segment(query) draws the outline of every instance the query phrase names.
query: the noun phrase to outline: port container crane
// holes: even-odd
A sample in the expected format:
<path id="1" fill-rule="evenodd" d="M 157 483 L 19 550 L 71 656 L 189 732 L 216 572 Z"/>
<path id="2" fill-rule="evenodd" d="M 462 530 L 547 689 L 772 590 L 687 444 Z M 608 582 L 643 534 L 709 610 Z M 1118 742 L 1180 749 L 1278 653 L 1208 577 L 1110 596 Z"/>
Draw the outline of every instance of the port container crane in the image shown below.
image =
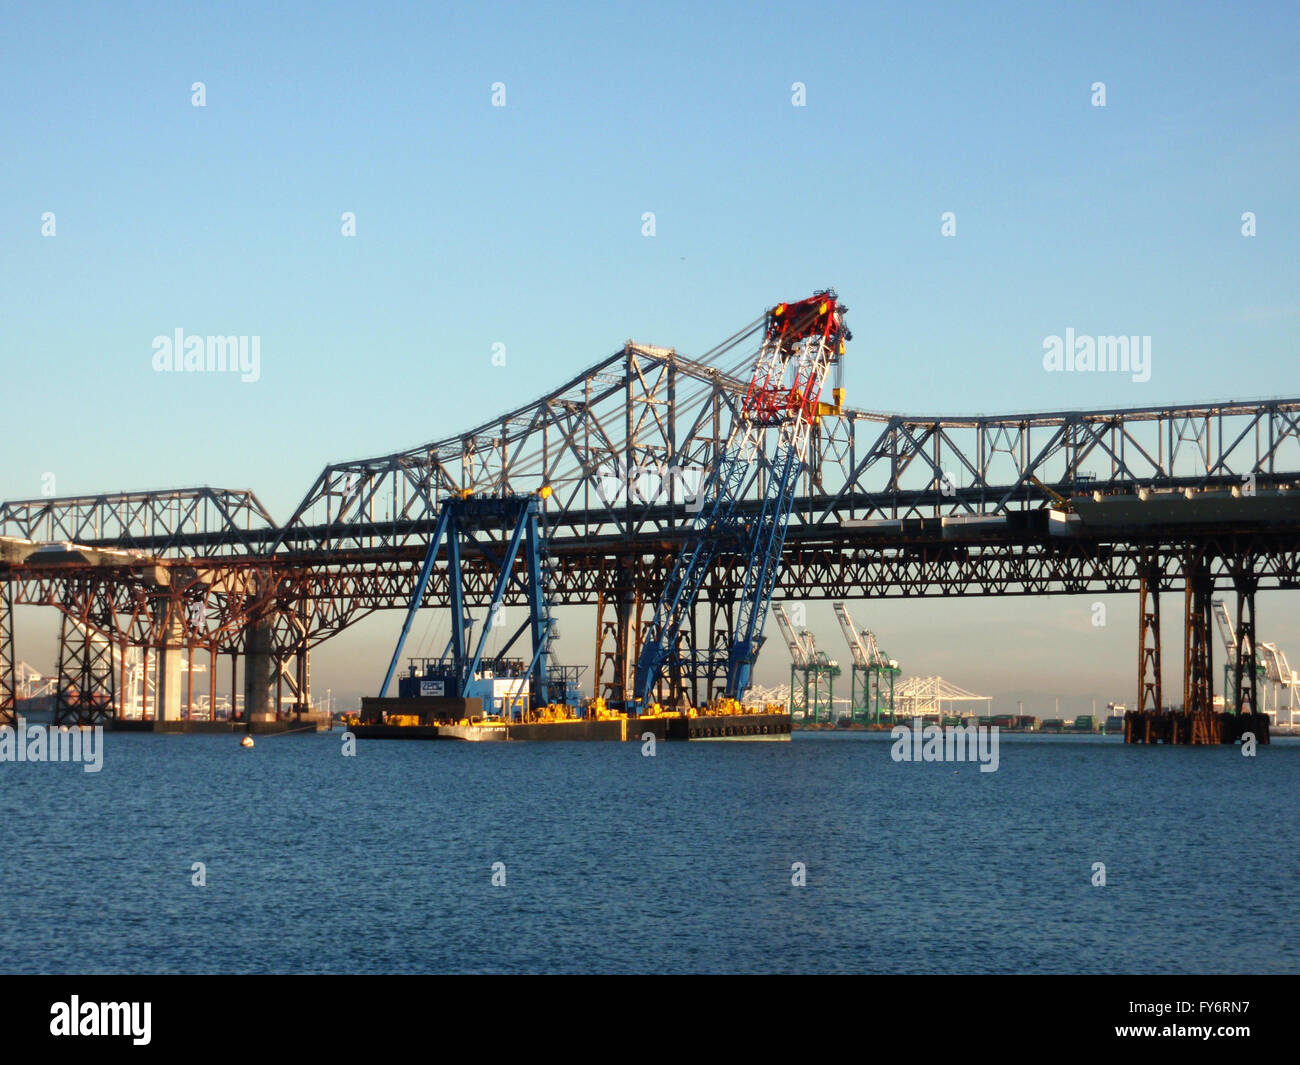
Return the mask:
<path id="1" fill-rule="evenodd" d="M 774 604 L 772 608 L 773 614 L 784 637 L 791 654 L 793 667 L 804 667 L 808 664 L 806 651 L 795 631 L 789 617 L 782 604 Z"/>
<path id="2" fill-rule="evenodd" d="M 772 611 L 783 637 L 787 644 L 791 657 L 789 709 L 793 714 L 796 672 L 800 670 L 806 670 L 808 663 L 807 651 L 796 633 L 789 617 L 782 604 L 773 604 Z"/>
<path id="3" fill-rule="evenodd" d="M 838 370 L 850 334 L 843 320 L 846 309 L 829 288 L 799 302 L 779 304 L 768 312 L 762 341 L 750 382 L 717 461 L 703 488 L 703 502 L 666 580 L 640 650 L 633 684 L 633 708 L 636 713 L 651 707 L 655 688 L 667 667 L 681 668 L 679 639 L 713 561 L 722 552 L 748 561 L 727 651 L 724 699 L 741 700 L 749 687 L 780 562 L 785 534 L 798 480 L 806 466 L 810 436 L 822 415 L 840 412 L 844 389 L 835 386 L 830 405 L 821 401 L 823 386 L 832 366 Z M 756 512 L 746 513 L 738 505 L 766 457 L 767 461 Z"/>
<path id="4" fill-rule="evenodd" d="M 816 720 L 824 709 L 827 720 L 833 718 L 833 680 L 841 671 L 836 661 L 817 649 L 814 636 L 806 630 L 796 631 L 783 605 L 772 604 L 772 612 L 784 637 L 791 654 L 790 693 L 789 709 L 793 713 L 796 708 L 802 708 L 808 718 Z M 803 694 L 801 704 L 796 699 L 796 675 L 803 677 Z M 823 677 L 827 681 L 823 698 Z"/>
<path id="5" fill-rule="evenodd" d="M 894 709 L 894 682 L 900 671 L 897 662 L 891 659 L 880 649 L 872 632 L 857 629 L 845 603 L 835 602 L 833 607 L 851 652 L 852 662 L 850 709 L 855 718 L 860 710 L 879 724 L 881 716 L 882 679 L 887 679 L 889 689 L 888 712 L 892 720 Z M 875 705 L 873 713 L 871 693 L 874 679 Z"/>

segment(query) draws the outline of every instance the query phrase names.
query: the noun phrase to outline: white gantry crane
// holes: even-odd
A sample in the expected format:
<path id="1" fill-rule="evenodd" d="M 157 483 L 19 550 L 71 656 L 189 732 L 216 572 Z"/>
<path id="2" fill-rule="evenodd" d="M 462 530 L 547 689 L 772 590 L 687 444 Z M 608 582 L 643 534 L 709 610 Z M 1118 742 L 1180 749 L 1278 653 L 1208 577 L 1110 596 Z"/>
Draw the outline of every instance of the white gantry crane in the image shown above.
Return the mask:
<path id="1" fill-rule="evenodd" d="M 790 651 L 793 668 L 805 668 L 808 664 L 807 653 L 802 642 L 796 633 L 783 604 L 777 603 L 772 606 L 773 615 Z"/>
<path id="2" fill-rule="evenodd" d="M 1237 645 L 1236 636 L 1232 622 L 1223 599 L 1213 599 L 1212 604 L 1212 609 L 1226 651 L 1230 660 L 1235 660 Z"/>
<path id="3" fill-rule="evenodd" d="M 1230 615 L 1223 599 L 1212 599 L 1212 610 L 1225 651 L 1223 695 L 1225 705 L 1236 706 L 1239 698 L 1236 688 L 1235 673 L 1235 665 L 1238 652 L 1238 641 Z M 1259 709 L 1267 714 L 1267 688 L 1257 686 L 1257 690 L 1263 704 Z M 1248 653 L 1249 647 L 1243 647 L 1243 653 Z"/>
<path id="4" fill-rule="evenodd" d="M 37 671 L 24 661 L 20 661 L 15 668 L 16 694 L 18 699 L 27 700 L 56 694 L 58 680 L 57 676 L 46 676 Z"/>

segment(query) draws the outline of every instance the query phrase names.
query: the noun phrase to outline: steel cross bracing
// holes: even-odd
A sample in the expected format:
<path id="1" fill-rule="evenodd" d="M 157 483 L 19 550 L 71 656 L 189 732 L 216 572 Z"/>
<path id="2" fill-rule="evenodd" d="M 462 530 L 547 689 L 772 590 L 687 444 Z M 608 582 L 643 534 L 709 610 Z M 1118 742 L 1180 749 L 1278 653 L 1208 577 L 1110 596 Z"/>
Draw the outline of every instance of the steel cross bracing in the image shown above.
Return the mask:
<path id="1" fill-rule="evenodd" d="M 226 654 L 242 649 L 249 618 L 270 618 L 285 671 L 294 654 L 378 609 L 401 609 L 410 602 L 441 494 L 470 490 L 477 494 L 526 493 L 553 486 L 546 505 L 556 605 L 611 602 L 619 588 L 639 606 L 626 631 L 640 631 L 640 604 L 655 601 L 694 517 L 701 479 L 714 468 L 747 387 L 761 319 L 698 358 L 631 342 L 535 402 L 469 430 L 402 453 L 327 465 L 285 523 L 279 525 L 251 492 L 209 488 L 30 499 L 0 503 L 0 574 L 10 595 L 0 602 L 1 663 L 11 604 L 41 603 L 88 621 L 110 590 L 119 641 L 159 641 L 168 619 L 185 610 L 185 639 Z M 1155 558 L 1166 591 L 1181 587 L 1180 562 L 1192 537 L 1204 548 L 1216 589 L 1233 590 L 1235 560 L 1251 559 L 1261 589 L 1300 587 L 1300 535 L 1293 520 L 1236 521 L 1229 505 L 1215 522 L 1195 531 L 1140 522 L 1087 535 L 1056 538 L 1020 519 L 1061 496 L 1092 492 L 1133 500 L 1141 491 L 1235 489 L 1244 508 L 1252 495 L 1300 498 L 1300 398 L 1180 406 L 962 417 L 917 417 L 855 409 L 823 416 L 810 436 L 773 590 L 804 599 L 918 595 L 1088 594 L 1137 590 L 1145 552 Z M 723 553 L 711 562 L 704 587 L 711 603 L 743 594 L 748 561 Z M 763 454 L 735 512 L 748 518 L 758 513 L 774 464 Z M 470 565 L 466 574 L 466 601 L 480 605 L 492 597 L 491 575 Z M 1006 528 L 937 528 L 940 518 L 966 515 L 1006 517 Z M 427 603 L 447 603 L 445 563 L 432 573 Z M 886 530 L 840 523 L 918 520 L 923 527 Z M 4 713 L 11 668 L 0 669 L 0 716 Z M 701 654 L 720 650 L 714 634 L 703 632 Z M 59 553 L 36 550 L 63 541 L 78 546 Z M 114 558 L 81 549 L 125 552 Z"/>
<path id="2" fill-rule="evenodd" d="M 408 453 L 328 467 L 278 536 L 277 550 L 311 551 L 392 548 L 426 540 L 431 528 L 430 487 L 484 493 L 533 491 L 550 483 L 557 493 L 548 506 L 556 537 L 630 539 L 677 531 L 692 518 L 690 488 L 714 468 L 746 385 L 735 375 L 715 375 L 668 352 L 632 345 L 537 404 L 470 433 Z M 842 416 L 824 416 L 813 434 L 790 520 L 792 526 L 823 526 L 847 519 L 892 519 L 960 514 L 998 514 L 1051 501 L 1037 483 L 1107 493 L 1170 488 L 1266 488 L 1300 478 L 1300 399 L 1195 406 L 977 417 L 915 418 L 847 409 Z M 766 458 L 740 509 L 754 511 L 773 465 Z"/>
<path id="3" fill-rule="evenodd" d="M 203 487 L 162 491 L 109 493 L 86 496 L 41 498 L 0 503 L 0 535 L 48 544 L 64 542 L 146 552 L 154 556 L 172 556 L 181 554 L 250 555 L 264 552 L 276 523 L 252 492 Z"/>
<path id="4" fill-rule="evenodd" d="M 208 488 L 0 502 L 0 536 L 141 551 L 155 557 L 293 557 L 329 562 L 359 551 L 378 557 L 425 545 L 435 522 L 434 488 L 460 484 L 478 494 L 534 491 L 549 482 L 556 490 L 547 507 L 553 541 L 656 542 L 691 519 L 691 493 L 715 460 L 744 385 L 673 356 L 632 345 L 578 379 L 578 399 L 546 398 L 503 422 L 513 434 L 488 448 L 484 429 L 408 453 L 328 466 L 285 524 L 279 527 L 252 493 Z M 827 529 L 842 520 L 915 518 L 1005 513 L 1052 502 L 1034 480 L 1061 488 L 1114 494 L 1149 489 L 1267 488 L 1300 483 L 1300 398 L 1190 407 L 924 419 L 846 409 L 841 416 L 824 416 L 813 437 L 790 519 L 792 529 Z M 757 510 L 757 495 L 740 502 L 741 510 Z M 687 384 L 699 386 L 687 403 Z"/>

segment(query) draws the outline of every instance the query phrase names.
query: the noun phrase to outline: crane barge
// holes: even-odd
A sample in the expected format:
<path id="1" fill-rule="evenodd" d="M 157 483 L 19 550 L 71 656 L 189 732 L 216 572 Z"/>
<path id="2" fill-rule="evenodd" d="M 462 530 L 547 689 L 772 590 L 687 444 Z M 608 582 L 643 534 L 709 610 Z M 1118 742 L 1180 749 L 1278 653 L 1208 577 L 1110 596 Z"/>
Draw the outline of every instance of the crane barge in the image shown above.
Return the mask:
<path id="1" fill-rule="evenodd" d="M 540 531 L 540 507 L 551 491 L 547 485 L 536 496 L 495 499 L 452 498 L 444 501 L 379 697 L 363 699 L 361 717 L 353 725 L 358 736 L 381 738 L 529 739 L 641 739 L 646 732 L 663 739 L 789 739 L 790 716 L 783 706 L 744 707 L 778 573 L 784 540 L 798 482 L 807 467 L 810 439 L 822 416 L 841 413 L 844 391 L 836 381 L 828 404 L 822 397 L 828 375 L 838 370 L 850 334 L 843 321 L 846 309 L 828 288 L 800 301 L 778 304 L 766 313 L 762 340 L 749 383 L 710 476 L 702 487 L 703 501 L 660 594 L 636 663 L 632 699 L 610 707 L 598 696 L 580 708 L 556 701 L 548 670 L 553 627 L 546 592 L 545 540 Z M 524 587 L 530 615 L 509 643 L 530 632 L 532 657 L 503 679 L 482 667 L 486 629 L 473 647 L 463 616 L 464 595 L 456 529 L 463 524 L 495 519 L 514 529 L 497 574 L 489 617 L 502 602 L 521 543 L 527 544 Z M 712 564 L 722 554 L 745 561 L 743 586 L 725 653 L 725 685 L 706 707 L 664 707 L 656 696 L 667 668 L 681 675 L 679 640 Z M 453 633 L 447 654 L 411 667 L 394 700 L 387 697 L 410 626 L 420 606 L 445 538 Z M 758 509 L 738 506 L 757 483 Z"/>

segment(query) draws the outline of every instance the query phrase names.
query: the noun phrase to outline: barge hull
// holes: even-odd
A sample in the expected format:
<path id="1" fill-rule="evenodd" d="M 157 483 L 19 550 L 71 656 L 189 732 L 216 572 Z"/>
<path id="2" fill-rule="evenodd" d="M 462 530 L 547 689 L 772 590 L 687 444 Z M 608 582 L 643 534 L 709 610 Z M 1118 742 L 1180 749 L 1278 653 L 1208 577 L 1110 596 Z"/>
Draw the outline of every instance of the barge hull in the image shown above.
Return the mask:
<path id="1" fill-rule="evenodd" d="M 656 717 L 607 720 L 585 720 L 486 725 L 432 724 L 411 725 L 355 724 L 350 730 L 356 738 L 391 739 L 458 740 L 472 742 L 524 741 L 615 742 L 641 742 L 647 733 L 659 740 L 789 741 L 791 732 L 791 718 L 783 713 L 686 718 Z"/>

